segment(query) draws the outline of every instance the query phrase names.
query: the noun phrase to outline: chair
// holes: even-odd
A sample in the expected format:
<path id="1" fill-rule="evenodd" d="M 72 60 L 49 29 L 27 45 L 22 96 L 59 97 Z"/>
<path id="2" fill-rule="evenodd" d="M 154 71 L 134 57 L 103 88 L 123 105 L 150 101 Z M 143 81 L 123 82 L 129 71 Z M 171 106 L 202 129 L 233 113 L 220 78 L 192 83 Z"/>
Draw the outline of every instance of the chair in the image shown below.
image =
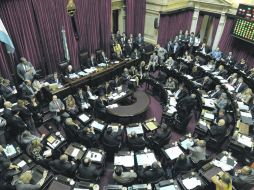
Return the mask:
<path id="1" fill-rule="evenodd" d="M 100 176 L 97 176 L 96 179 L 85 178 L 81 177 L 79 173 L 76 173 L 76 177 L 75 178 L 80 181 L 88 182 L 92 183 L 91 182 L 95 183 L 99 181 L 100 180 Z"/>
<path id="2" fill-rule="evenodd" d="M 84 49 L 80 51 L 79 54 L 79 60 L 81 67 L 87 63 L 89 57 L 88 54 L 87 50 Z"/>
<path id="3" fill-rule="evenodd" d="M 63 129 L 66 135 L 66 138 L 68 142 L 78 142 L 78 140 L 77 136 L 70 128 L 65 125 L 63 125 Z"/>
<path id="4" fill-rule="evenodd" d="M 181 117 L 176 116 L 174 121 L 174 125 L 173 125 L 175 129 L 180 130 L 178 131 L 184 132 L 186 129 L 190 120 L 191 120 L 192 116 L 192 114 L 187 115 L 189 116 L 183 118 Z"/>
<path id="5" fill-rule="evenodd" d="M 103 50 L 99 49 L 95 51 L 96 56 L 97 60 L 100 56 L 102 52 L 102 51 Z"/>
<path id="6" fill-rule="evenodd" d="M 105 152 L 107 152 L 107 157 L 108 159 L 112 159 L 114 158 L 114 154 L 119 151 L 121 147 L 121 143 L 120 143 L 117 145 L 112 145 L 107 143 L 103 140 L 102 139 L 103 145 Z"/>
<path id="7" fill-rule="evenodd" d="M 61 74 L 65 75 L 67 68 L 69 64 L 67 61 L 64 61 L 60 62 L 58 66 Z"/>

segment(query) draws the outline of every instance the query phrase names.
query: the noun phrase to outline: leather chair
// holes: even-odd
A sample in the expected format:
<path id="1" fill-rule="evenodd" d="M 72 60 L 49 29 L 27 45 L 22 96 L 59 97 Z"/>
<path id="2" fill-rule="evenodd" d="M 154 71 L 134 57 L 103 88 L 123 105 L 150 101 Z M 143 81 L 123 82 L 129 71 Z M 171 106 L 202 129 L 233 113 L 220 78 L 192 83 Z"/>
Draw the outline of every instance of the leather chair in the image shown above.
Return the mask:
<path id="1" fill-rule="evenodd" d="M 67 68 L 69 64 L 69 62 L 65 61 L 61 61 L 63 62 L 60 62 L 58 66 L 61 74 L 65 75 Z"/>
<path id="2" fill-rule="evenodd" d="M 89 56 L 88 52 L 86 52 L 88 51 L 84 49 L 80 51 L 79 54 L 79 61 L 82 69 L 83 69 L 82 66 L 86 64 L 88 60 Z"/>

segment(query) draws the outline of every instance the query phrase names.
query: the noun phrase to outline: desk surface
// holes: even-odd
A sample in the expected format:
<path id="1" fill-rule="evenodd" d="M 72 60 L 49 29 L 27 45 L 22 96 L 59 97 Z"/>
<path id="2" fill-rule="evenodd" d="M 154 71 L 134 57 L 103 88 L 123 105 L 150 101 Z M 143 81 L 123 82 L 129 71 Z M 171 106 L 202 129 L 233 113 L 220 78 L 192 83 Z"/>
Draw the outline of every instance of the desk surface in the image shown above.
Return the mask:
<path id="1" fill-rule="evenodd" d="M 120 117 L 130 117 L 138 115 L 143 113 L 147 110 L 150 103 L 150 97 L 144 92 L 143 92 L 138 91 L 133 94 L 135 95 L 133 95 L 136 100 L 134 104 L 129 105 L 125 106 L 118 106 L 117 108 L 107 109 L 108 113 L 115 116 Z"/>

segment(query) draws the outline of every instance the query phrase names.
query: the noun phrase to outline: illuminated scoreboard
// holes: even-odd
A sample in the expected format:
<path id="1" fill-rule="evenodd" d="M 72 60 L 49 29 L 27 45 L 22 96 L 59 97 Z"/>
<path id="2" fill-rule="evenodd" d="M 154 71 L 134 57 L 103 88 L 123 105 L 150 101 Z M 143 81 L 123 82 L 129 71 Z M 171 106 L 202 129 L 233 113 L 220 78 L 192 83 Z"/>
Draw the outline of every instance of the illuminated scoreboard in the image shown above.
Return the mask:
<path id="1" fill-rule="evenodd" d="M 254 6 L 242 4 L 239 4 L 239 6 L 237 10 L 237 16 L 240 17 L 245 18 L 245 19 L 254 21 Z"/>
<path id="2" fill-rule="evenodd" d="M 246 20 L 241 18 L 237 18 L 235 24 L 234 28 L 233 29 L 232 35 L 238 38 L 248 41 L 252 43 L 254 43 L 254 22 Z"/>

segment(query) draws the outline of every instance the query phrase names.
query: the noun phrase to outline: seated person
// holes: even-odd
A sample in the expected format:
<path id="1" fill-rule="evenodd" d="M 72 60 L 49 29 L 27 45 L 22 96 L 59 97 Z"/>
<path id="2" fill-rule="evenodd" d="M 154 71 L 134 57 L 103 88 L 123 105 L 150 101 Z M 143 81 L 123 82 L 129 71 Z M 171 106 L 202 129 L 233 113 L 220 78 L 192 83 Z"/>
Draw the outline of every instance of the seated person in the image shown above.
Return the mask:
<path id="1" fill-rule="evenodd" d="M 97 98 L 97 96 L 93 94 L 91 89 L 90 86 L 86 85 L 86 89 L 85 94 L 87 98 L 88 96 L 88 99 L 92 100 L 96 100 Z"/>
<path id="2" fill-rule="evenodd" d="M 141 170 L 140 175 L 141 180 L 142 178 L 143 183 L 150 183 L 158 180 L 162 178 L 163 176 L 164 178 L 165 173 L 161 166 L 162 165 L 158 162 L 154 162 L 151 166 L 146 166 L 145 164 Z"/>
<path id="3" fill-rule="evenodd" d="M 193 66 L 192 70 L 191 75 L 194 79 L 194 80 L 198 78 L 202 77 L 202 73 L 201 72 L 198 68 L 197 66 Z"/>
<path id="4" fill-rule="evenodd" d="M 197 49 L 197 52 L 202 53 L 200 54 L 206 55 L 208 51 L 208 49 L 205 43 L 203 43 L 200 48 Z"/>
<path id="5" fill-rule="evenodd" d="M 170 69 L 174 69 L 176 67 L 175 62 L 171 56 L 165 61 L 165 66 Z"/>
<path id="6" fill-rule="evenodd" d="M 33 80 L 33 78 L 36 73 L 34 66 L 23 57 L 21 57 L 20 60 L 21 61 L 17 66 L 17 73 L 20 78 L 22 81 L 29 80 Z"/>
<path id="7" fill-rule="evenodd" d="M 192 109 L 194 109 L 197 103 L 196 96 L 196 94 L 191 94 L 190 96 L 188 95 L 183 98 L 177 102 L 177 103 L 176 107 L 179 112 L 185 112 L 186 114 L 191 112 Z"/>
<path id="8" fill-rule="evenodd" d="M 75 73 L 75 71 L 73 69 L 72 65 L 68 65 L 65 75 L 66 76 L 68 77 L 66 78 L 70 78 L 71 75 Z"/>
<path id="9" fill-rule="evenodd" d="M 84 127 L 83 129 L 78 131 L 78 137 L 80 142 L 88 147 L 97 147 L 99 144 L 99 140 L 100 136 L 97 134 L 95 132 L 93 127 Z"/>
<path id="10" fill-rule="evenodd" d="M 230 85 L 234 86 L 237 82 L 238 78 L 238 74 L 236 73 L 232 73 L 234 74 L 230 75 L 227 79 Z"/>
<path id="11" fill-rule="evenodd" d="M 220 119 L 223 119 L 225 122 L 225 124 L 227 127 L 230 122 L 230 115 L 227 114 L 224 109 L 220 109 L 218 112 L 217 116 L 215 120 L 215 123 L 218 123 Z"/>
<path id="12" fill-rule="evenodd" d="M 220 97 L 223 92 L 221 88 L 221 85 L 216 85 L 215 88 L 215 90 L 209 91 L 208 94 L 210 97 L 211 98 L 216 98 L 216 99 Z"/>
<path id="13" fill-rule="evenodd" d="M 150 72 L 152 67 L 153 71 L 155 71 L 156 67 L 158 64 L 158 59 L 159 59 L 157 55 L 156 56 L 156 52 L 152 52 L 154 53 L 150 56 L 150 59 L 148 65 L 148 69 Z"/>
<path id="14" fill-rule="evenodd" d="M 2 82 L 2 85 L 0 87 L 1 95 L 2 93 L 3 97 L 6 101 L 11 101 L 9 102 L 15 103 L 17 100 L 17 91 L 15 86 L 10 84 L 10 81 L 6 79 L 5 78 Z"/>
<path id="15" fill-rule="evenodd" d="M 236 170 L 236 174 L 237 175 L 233 176 L 233 183 L 234 187 L 238 190 L 251 190 L 254 186 L 254 171 L 251 167 L 247 166 L 245 166 L 237 171 Z"/>
<path id="16" fill-rule="evenodd" d="M 81 163 L 78 168 L 77 171 L 79 177 L 82 178 L 89 180 L 95 181 L 103 174 L 103 170 L 100 165 L 97 165 L 93 164 L 89 158 L 85 158 Z"/>
<path id="17" fill-rule="evenodd" d="M 211 78 L 207 76 L 201 79 L 199 79 L 195 82 L 198 82 L 203 90 L 208 91 L 212 88 L 213 81 L 210 79 Z"/>
<path id="18" fill-rule="evenodd" d="M 96 59 L 95 54 L 92 53 L 90 58 L 88 59 L 85 67 L 84 68 L 96 67 L 98 64 Z"/>
<path id="19" fill-rule="evenodd" d="M 106 56 L 104 51 L 100 51 L 102 52 L 98 55 L 98 59 L 99 63 L 105 63 L 109 62 L 109 60 Z"/>
<path id="20" fill-rule="evenodd" d="M 190 156 L 191 160 L 195 163 L 198 163 L 199 161 L 206 160 L 206 142 L 203 140 L 198 140 L 194 143 L 196 144 L 192 147 L 188 147 L 188 148 L 190 151 Z"/>
<path id="21" fill-rule="evenodd" d="M 139 86 L 139 80 L 138 73 L 137 69 L 133 66 L 132 65 L 129 71 L 129 75 L 131 76 L 131 79 L 135 79 L 135 85 L 133 86 Z"/>
<path id="22" fill-rule="evenodd" d="M 210 60 L 207 65 L 207 67 L 208 67 L 210 72 L 214 72 L 216 68 L 216 64 L 214 60 Z"/>
<path id="23" fill-rule="evenodd" d="M 165 124 L 164 123 L 158 128 L 157 128 L 155 133 L 153 133 L 153 135 L 147 137 L 150 138 L 151 138 L 151 140 L 156 142 L 159 143 L 161 142 L 171 134 L 171 130 L 170 127 L 169 127 Z"/>
<path id="24" fill-rule="evenodd" d="M 116 88 L 122 85 L 122 82 L 121 77 L 120 79 L 118 75 L 116 76 L 115 77 L 110 84 L 112 90 L 115 91 L 118 89 Z"/>
<path id="25" fill-rule="evenodd" d="M 4 118 L 0 117 L 0 144 L 5 145 L 6 145 L 6 139 L 5 135 L 6 127 L 7 122 L 6 121 Z"/>
<path id="26" fill-rule="evenodd" d="M 107 100 L 106 100 L 104 95 L 100 95 L 96 101 L 95 102 L 95 110 L 99 113 L 106 113 L 106 106 L 108 105 Z"/>
<path id="27" fill-rule="evenodd" d="M 135 44 L 140 48 L 144 45 L 144 37 L 142 37 L 141 33 L 139 33 L 135 40 Z"/>
<path id="28" fill-rule="evenodd" d="M 232 52 L 229 52 L 228 56 L 224 58 L 221 58 L 222 61 L 224 61 L 229 64 L 233 66 L 234 66 L 235 62 L 234 58 L 232 54 Z"/>
<path id="29" fill-rule="evenodd" d="M 43 144 L 41 144 L 41 141 L 37 139 L 35 139 L 29 144 L 28 145 L 26 149 L 27 154 L 34 160 L 36 164 L 39 164 L 45 167 L 48 167 L 48 164 L 49 160 L 45 159 L 52 156 L 53 152 L 48 153 L 50 154 L 44 155 L 43 154 Z"/>
<path id="30" fill-rule="evenodd" d="M 211 54 L 211 57 L 217 61 L 219 61 L 222 57 L 222 53 L 219 48 L 218 46 L 216 49 L 209 53 L 210 56 Z"/>
<path id="31" fill-rule="evenodd" d="M 138 136 L 135 131 L 132 131 L 130 135 L 128 137 L 128 145 L 129 145 L 131 149 L 136 150 L 141 150 L 141 149 L 143 150 L 145 148 L 146 144 L 146 142 L 143 136 L 142 134 L 142 136 Z"/>
<path id="32" fill-rule="evenodd" d="M 192 166 L 192 165 L 189 158 L 184 154 L 181 154 L 177 159 L 173 167 L 173 172 L 175 177 L 176 176 L 179 174 L 184 173 L 190 170 L 191 170 Z"/>
<path id="33" fill-rule="evenodd" d="M 55 95 L 53 95 L 52 100 L 49 104 L 49 110 L 53 115 L 53 119 L 57 121 L 59 124 L 61 121 L 62 116 L 64 118 L 70 117 L 68 116 L 70 115 L 66 112 L 65 111 L 65 107 L 62 101 Z"/>
<path id="34" fill-rule="evenodd" d="M 225 121 L 226 120 L 220 119 L 217 124 L 213 124 L 212 126 L 208 126 L 209 130 L 211 136 L 216 139 L 220 142 L 224 139 L 227 129 L 227 127 L 225 125 Z"/>
<path id="35" fill-rule="evenodd" d="M 80 129 L 79 125 L 74 122 L 72 118 L 66 118 L 65 123 L 65 131 L 70 132 L 66 135 L 70 135 L 68 136 L 73 138 L 77 137 L 78 133 L 79 128 Z M 76 140 L 74 139 L 67 139 L 71 141 Z"/>
<path id="36" fill-rule="evenodd" d="M 128 39 L 126 44 L 125 47 L 125 56 L 127 57 L 131 57 L 132 52 L 134 47 L 133 46 L 133 42 L 129 39 Z"/>
<path id="37" fill-rule="evenodd" d="M 239 99 L 243 101 L 244 103 L 248 105 L 249 104 L 250 104 L 253 97 L 253 93 L 251 88 L 247 88 L 247 89 L 242 92 L 242 93 L 238 95 Z"/>
<path id="38" fill-rule="evenodd" d="M 118 43 L 120 42 L 114 41 L 113 46 L 113 51 L 115 55 L 117 58 L 121 58 L 123 55 L 122 49 L 120 44 Z"/>
<path id="39" fill-rule="evenodd" d="M 131 58 L 133 59 L 137 59 L 141 58 L 141 54 L 136 47 L 133 52 L 131 54 Z"/>
<path id="40" fill-rule="evenodd" d="M 103 135 L 102 141 L 108 145 L 112 146 L 113 147 L 117 147 L 115 146 L 119 147 L 121 144 L 122 140 L 123 126 L 119 127 L 117 131 L 113 130 L 111 126 L 109 127 L 105 130 L 105 131 Z"/>
<path id="41" fill-rule="evenodd" d="M 35 93 L 36 95 L 34 88 L 33 90 L 32 84 L 30 80 L 26 80 L 22 85 L 21 91 L 22 97 L 25 99 L 29 99 L 27 100 L 31 99 L 31 97 L 35 96 Z"/>
<path id="42" fill-rule="evenodd" d="M 137 176 L 137 175 L 133 170 L 127 171 L 122 171 L 124 170 L 122 166 L 118 166 L 116 167 L 115 167 L 113 175 L 113 179 L 119 184 L 126 185 L 124 184 L 129 185 L 130 185 L 136 180 Z"/>
<path id="43" fill-rule="evenodd" d="M 73 164 L 69 161 L 68 160 L 68 156 L 64 154 L 60 156 L 60 158 L 49 162 L 49 164 L 50 168 L 51 168 L 59 174 L 62 175 L 67 176 L 71 176 L 75 171 L 77 166 L 75 165 L 77 164 Z"/>
<path id="44" fill-rule="evenodd" d="M 124 68 L 124 71 L 122 75 L 123 83 L 127 88 L 130 83 L 131 75 L 129 74 L 129 70 L 126 68 Z"/>
<path id="45" fill-rule="evenodd" d="M 75 99 L 77 104 L 81 111 L 83 111 L 89 109 L 91 106 L 88 100 L 88 98 L 84 91 L 80 88 L 75 96 Z"/>
<path id="46" fill-rule="evenodd" d="M 29 171 L 27 171 L 21 174 L 18 180 L 18 181 L 15 182 L 16 190 L 37 190 L 41 189 L 41 188 L 45 181 L 48 173 L 46 170 L 43 172 L 43 176 L 41 180 L 36 184 L 31 184 L 31 182 L 33 175 L 32 177 L 32 173 L 29 169 Z"/>
<path id="47" fill-rule="evenodd" d="M 67 111 L 73 116 L 77 115 L 79 111 L 74 98 L 72 95 L 68 95 L 65 101 L 66 107 L 66 111 Z"/>
<path id="48" fill-rule="evenodd" d="M 221 172 L 211 178 L 212 182 L 215 184 L 216 188 L 217 189 L 228 190 L 232 190 L 232 177 L 226 172 Z"/>
<path id="49" fill-rule="evenodd" d="M 51 84 L 56 84 L 54 83 L 58 84 L 61 84 L 62 82 L 61 78 L 59 78 L 59 76 L 57 72 L 54 72 L 52 77 L 51 75 L 51 77 L 47 79 L 47 82 Z"/>
<path id="50" fill-rule="evenodd" d="M 165 88 L 170 90 L 171 92 L 175 92 L 176 88 L 176 84 L 175 80 L 171 77 L 169 77 L 166 82 L 165 87 Z"/>
<path id="51" fill-rule="evenodd" d="M 226 93 L 222 93 L 220 97 L 219 96 L 219 100 L 218 98 L 214 103 L 216 108 L 220 110 L 221 109 L 226 109 L 226 107 L 227 107 L 229 102 L 227 96 L 227 94 Z"/>
<path id="52" fill-rule="evenodd" d="M 240 62 L 235 64 L 235 67 L 240 70 L 244 72 L 247 72 L 247 68 L 248 69 L 246 64 L 245 59 L 241 59 L 241 61 Z"/>
<path id="53" fill-rule="evenodd" d="M 40 138 L 32 134 L 31 133 L 30 131 L 26 130 L 20 135 L 19 141 L 21 144 L 26 145 L 30 144 L 33 140 L 38 139 L 36 140 L 41 140 Z M 42 135 L 42 139 L 44 136 L 46 135 Z"/>
<path id="54" fill-rule="evenodd" d="M 228 71 L 223 67 L 225 66 L 221 65 L 219 66 L 217 71 L 219 76 L 223 77 L 225 80 L 228 76 Z"/>
<path id="55" fill-rule="evenodd" d="M 254 80 L 254 68 L 253 68 L 249 71 L 248 78 L 249 78 L 253 80 Z"/>
<path id="56" fill-rule="evenodd" d="M 4 104 L 3 118 L 5 118 L 7 122 L 8 124 L 13 116 L 12 111 L 13 104 L 12 106 L 12 103 L 10 101 L 5 101 Z"/>
<path id="57" fill-rule="evenodd" d="M 235 91 L 236 93 L 240 93 L 244 91 L 247 87 L 247 84 L 245 84 L 242 77 L 241 76 L 238 80 L 236 85 L 235 86 Z"/>
<path id="58" fill-rule="evenodd" d="M 188 95 L 188 93 L 183 84 L 182 83 L 179 87 L 179 88 L 174 94 L 175 99 L 178 101 L 182 99 L 183 98 Z"/>

